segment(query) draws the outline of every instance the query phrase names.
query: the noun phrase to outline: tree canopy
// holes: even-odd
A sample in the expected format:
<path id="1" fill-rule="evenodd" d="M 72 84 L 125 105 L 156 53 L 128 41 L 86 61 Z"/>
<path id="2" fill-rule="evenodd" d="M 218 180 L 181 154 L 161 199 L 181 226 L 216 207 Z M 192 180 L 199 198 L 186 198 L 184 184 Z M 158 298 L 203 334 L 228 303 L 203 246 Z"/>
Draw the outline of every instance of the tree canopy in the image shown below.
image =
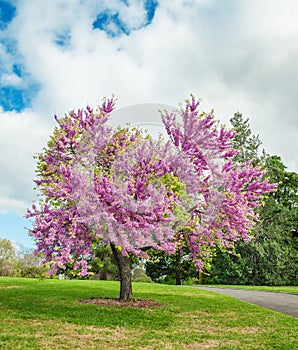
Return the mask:
<path id="1" fill-rule="evenodd" d="M 14 248 L 10 240 L 6 239 L 0 239 L 0 276 L 14 276 L 16 271 L 15 270 L 16 253 Z"/>
<path id="2" fill-rule="evenodd" d="M 140 130 L 128 127 L 111 128 L 107 122 L 115 104 L 114 99 L 105 100 L 97 110 L 88 107 L 84 110 L 73 111 L 61 118 L 54 116 L 58 123 L 47 145 L 38 156 L 37 175 L 35 182 L 42 195 L 37 207 L 34 203 L 27 216 L 35 219 L 31 234 L 35 239 L 38 251 L 52 268 L 52 273 L 72 263 L 82 276 L 88 274 L 88 262 L 95 253 L 94 248 L 97 244 L 110 244 L 119 267 L 121 282 L 128 273 L 128 266 L 120 272 L 130 255 L 147 257 L 146 250 L 152 248 L 172 254 L 178 247 L 187 246 L 197 267 L 201 269 L 204 260 L 215 246 L 230 250 L 238 239 L 250 240 L 249 234 L 256 218 L 254 210 L 263 194 L 275 188 L 264 177 L 265 172 L 250 162 L 236 162 L 233 158 L 238 151 L 233 148 L 235 132 L 220 125 L 212 113 L 207 114 L 198 111 L 199 102 L 193 96 L 175 113 L 162 112 L 161 117 L 170 140 L 154 139 Z"/>

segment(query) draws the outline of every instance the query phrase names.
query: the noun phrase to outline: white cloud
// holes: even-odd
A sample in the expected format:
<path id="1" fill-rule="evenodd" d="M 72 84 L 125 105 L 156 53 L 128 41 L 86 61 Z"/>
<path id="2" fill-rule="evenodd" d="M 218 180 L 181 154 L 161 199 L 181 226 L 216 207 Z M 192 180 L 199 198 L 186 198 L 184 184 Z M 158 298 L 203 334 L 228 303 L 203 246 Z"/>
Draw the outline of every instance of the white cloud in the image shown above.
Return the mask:
<path id="1" fill-rule="evenodd" d="M 22 113 L 8 112 L 4 112 L 0 109 L 0 170 L 0 214 L 11 210 L 15 211 L 21 215 L 25 213 L 26 207 L 28 207 L 34 196 L 33 191 L 34 183 L 33 183 L 35 164 L 33 157 L 36 153 L 40 152 L 43 146 L 45 146 L 48 138 L 50 128 L 48 124 L 31 111 L 26 111 Z"/>
<path id="2" fill-rule="evenodd" d="M 152 23 L 127 35 L 110 38 L 103 31 L 91 29 L 96 17 L 107 6 L 113 10 L 118 9 L 122 20 L 131 28 L 136 28 L 145 20 L 144 8 L 140 1 L 131 2 L 135 6 L 127 7 L 122 1 L 78 1 L 47 0 L 41 1 L 20 1 L 17 15 L 7 33 L 17 41 L 18 52 L 26 70 L 40 86 L 40 91 L 32 103 L 34 112 L 27 111 L 20 115 L 1 114 L 1 147 L 5 155 L 1 157 L 1 182 L 5 197 L 27 202 L 30 196 L 33 165 L 30 159 L 33 153 L 40 150 L 46 139 L 53 113 L 62 114 L 73 108 L 98 104 L 103 96 L 110 97 L 114 92 L 118 99 L 118 107 L 147 102 L 163 103 L 176 106 L 192 93 L 203 98 L 203 110 L 209 110 L 214 107 L 219 118 L 225 123 L 238 110 L 250 119 L 254 133 L 260 134 L 263 145 L 270 153 L 280 155 L 290 170 L 298 171 L 297 152 L 298 129 L 296 111 L 298 84 L 298 29 L 297 24 L 298 4 L 295 0 L 246 2 L 211 0 L 191 1 L 161 0 Z M 69 37 L 69 46 L 63 47 L 56 44 L 55 40 L 66 33 Z M 5 57 L 8 66 L 10 56 Z"/>

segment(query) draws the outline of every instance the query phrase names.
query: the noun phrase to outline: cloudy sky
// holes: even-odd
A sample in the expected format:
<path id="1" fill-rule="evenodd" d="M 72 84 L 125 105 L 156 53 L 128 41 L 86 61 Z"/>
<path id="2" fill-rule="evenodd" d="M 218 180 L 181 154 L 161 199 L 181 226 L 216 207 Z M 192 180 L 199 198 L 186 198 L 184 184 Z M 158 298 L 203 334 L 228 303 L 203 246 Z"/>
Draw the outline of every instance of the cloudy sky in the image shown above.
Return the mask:
<path id="1" fill-rule="evenodd" d="M 298 6 L 297 0 L 138 0 L 0 0 L 0 236 L 29 245 L 33 244 L 23 227 L 31 225 L 22 217 L 34 198 L 33 181 L 35 164 L 32 156 L 44 147 L 53 127 L 53 114 L 62 114 L 74 108 L 90 105 L 96 107 L 104 96 L 115 94 L 118 100 L 118 108 L 146 102 L 176 106 L 191 94 L 202 98 L 202 109 L 208 111 L 213 107 L 217 117 L 225 124 L 238 110 L 249 119 L 254 133 L 259 135 L 267 152 L 281 156 L 289 171 L 298 171 L 298 121 L 297 117 L 298 85 Z M 114 121 L 118 124 L 127 122 L 118 112 Z M 141 115 L 136 118 L 141 122 L 148 118 Z"/>

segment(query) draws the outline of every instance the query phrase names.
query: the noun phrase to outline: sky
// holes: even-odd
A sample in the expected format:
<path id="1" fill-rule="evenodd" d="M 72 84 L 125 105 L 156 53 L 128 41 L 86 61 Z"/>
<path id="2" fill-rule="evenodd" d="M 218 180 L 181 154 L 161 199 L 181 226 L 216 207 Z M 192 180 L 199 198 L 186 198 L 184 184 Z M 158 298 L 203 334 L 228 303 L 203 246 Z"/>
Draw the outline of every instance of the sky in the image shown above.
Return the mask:
<path id="1" fill-rule="evenodd" d="M 260 0 L 256 1 L 232 0 L 71 0 L 0 0 L 0 236 L 29 246 L 33 244 L 25 229 L 30 227 L 30 222 L 24 218 L 27 209 L 36 198 L 33 180 L 36 163 L 33 157 L 45 146 L 54 126 L 53 114 L 61 115 L 73 109 L 99 105 L 103 97 L 117 96 L 117 112 L 113 118 L 113 124 L 125 124 L 128 120 L 123 111 L 132 106 L 146 103 L 177 106 L 192 94 L 202 99 L 201 109 L 207 112 L 214 108 L 216 117 L 223 123 L 228 124 L 231 117 L 238 111 L 248 118 L 254 134 L 258 134 L 266 151 L 270 154 L 279 155 L 289 171 L 298 171 L 298 120 L 297 116 L 298 84 L 298 0 Z M 159 115 L 147 118 L 137 107 L 138 114 L 132 119 L 136 123 L 158 121 Z"/>

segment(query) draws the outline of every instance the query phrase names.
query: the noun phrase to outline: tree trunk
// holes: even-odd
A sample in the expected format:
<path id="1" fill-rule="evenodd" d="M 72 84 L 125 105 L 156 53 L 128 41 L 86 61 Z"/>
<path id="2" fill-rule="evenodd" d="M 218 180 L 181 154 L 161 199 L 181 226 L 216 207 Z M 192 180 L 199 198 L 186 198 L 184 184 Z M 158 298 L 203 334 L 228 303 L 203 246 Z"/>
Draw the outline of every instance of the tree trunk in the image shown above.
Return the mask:
<path id="1" fill-rule="evenodd" d="M 181 270 L 177 269 L 175 275 L 176 285 L 181 285 L 181 280 L 180 271 Z"/>
<path id="2" fill-rule="evenodd" d="M 104 271 L 100 271 L 100 275 L 99 279 L 102 280 L 107 280 L 107 273 Z"/>
<path id="3" fill-rule="evenodd" d="M 176 264 L 175 275 L 176 285 L 181 285 L 181 254 L 179 248 L 178 251 L 176 253 Z"/>
<path id="4" fill-rule="evenodd" d="M 122 301 L 130 301 L 132 298 L 132 286 L 131 269 L 131 265 L 130 258 L 127 256 L 123 256 L 121 252 L 116 248 L 114 244 L 111 243 L 111 246 L 114 257 L 115 260 L 119 269 L 120 275 L 120 296 L 119 300 Z"/>

